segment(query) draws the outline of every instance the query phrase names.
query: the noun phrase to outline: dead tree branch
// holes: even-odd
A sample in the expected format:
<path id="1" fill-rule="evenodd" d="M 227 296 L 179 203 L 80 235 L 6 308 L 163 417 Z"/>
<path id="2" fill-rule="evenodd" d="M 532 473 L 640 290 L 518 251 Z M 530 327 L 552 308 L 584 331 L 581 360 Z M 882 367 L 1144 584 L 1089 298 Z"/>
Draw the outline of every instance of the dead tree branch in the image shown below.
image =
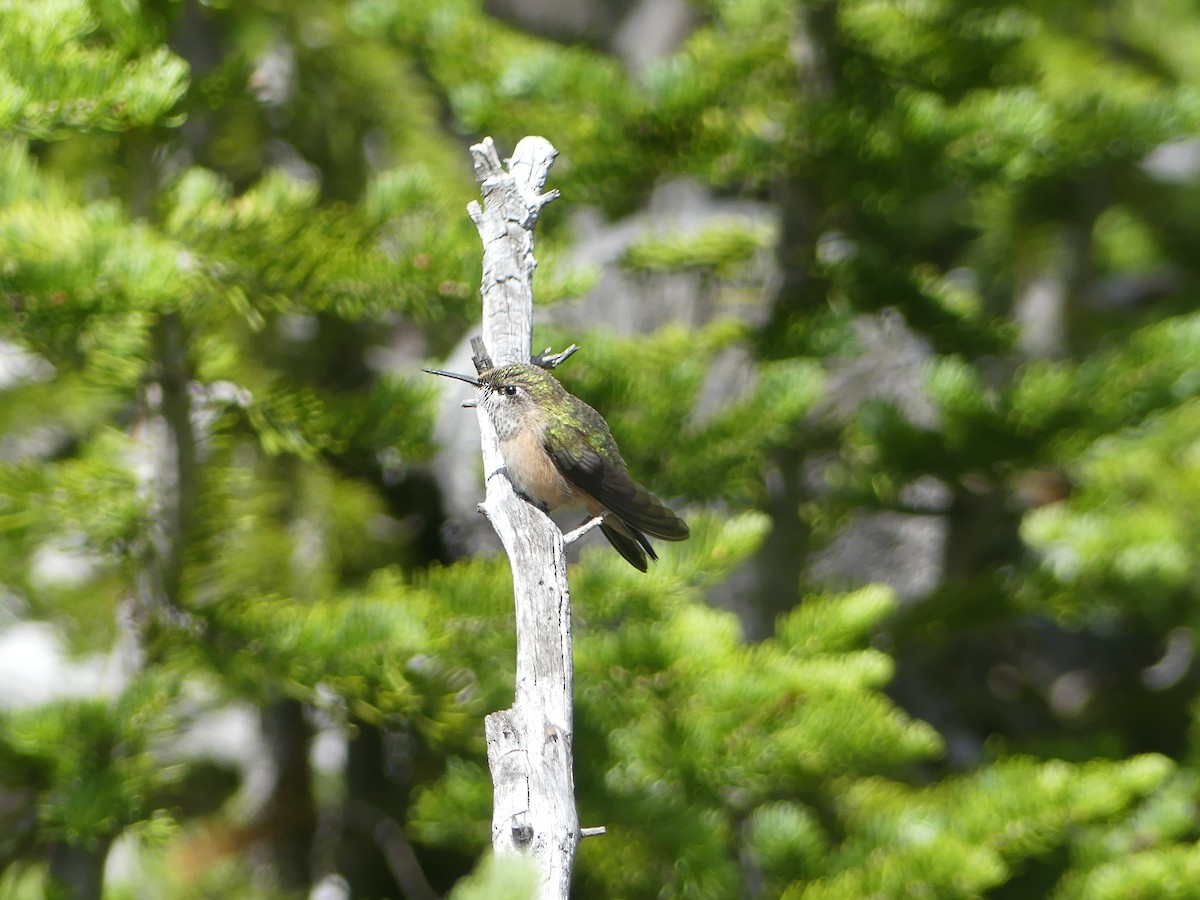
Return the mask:
<path id="1" fill-rule="evenodd" d="M 534 860 L 540 875 L 540 899 L 567 900 L 572 866 L 580 832 L 575 804 L 572 766 L 573 672 L 570 605 L 563 535 L 549 518 L 516 496 L 504 472 L 498 441 L 485 411 L 478 409 L 486 483 L 486 500 L 480 507 L 497 532 L 508 555 L 513 573 L 517 648 L 515 699 L 511 708 L 488 715 L 485 724 L 489 764 L 494 782 L 493 846 L 497 855 L 524 855 Z M 490 138 L 471 148 L 476 177 L 482 186 L 483 204 L 472 202 L 468 208 L 483 243 L 483 339 L 487 356 L 498 365 L 531 359 L 532 323 L 533 229 L 542 206 L 557 196 L 557 192 L 540 193 L 557 151 L 541 137 L 527 137 L 518 144 L 505 171 Z"/>

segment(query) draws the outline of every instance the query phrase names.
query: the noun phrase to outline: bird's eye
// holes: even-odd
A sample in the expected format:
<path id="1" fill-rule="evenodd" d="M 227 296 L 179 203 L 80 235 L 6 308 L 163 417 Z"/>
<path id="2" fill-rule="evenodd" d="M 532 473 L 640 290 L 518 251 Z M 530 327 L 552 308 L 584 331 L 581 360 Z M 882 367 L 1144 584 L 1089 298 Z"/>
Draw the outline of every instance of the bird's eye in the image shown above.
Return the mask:
<path id="1" fill-rule="evenodd" d="M 512 385 L 506 385 L 503 389 L 504 393 L 509 396 L 514 396 L 517 392 L 516 386 Z"/>

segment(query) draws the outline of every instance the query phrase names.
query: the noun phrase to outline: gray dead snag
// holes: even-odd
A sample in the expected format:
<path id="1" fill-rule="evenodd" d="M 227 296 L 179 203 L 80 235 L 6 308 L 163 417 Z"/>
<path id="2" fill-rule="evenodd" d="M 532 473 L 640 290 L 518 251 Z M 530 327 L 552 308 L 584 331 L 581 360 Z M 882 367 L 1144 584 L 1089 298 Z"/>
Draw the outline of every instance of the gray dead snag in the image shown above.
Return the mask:
<path id="1" fill-rule="evenodd" d="M 494 784 L 493 847 L 497 855 L 520 855 L 532 859 L 539 873 L 541 900 L 566 900 L 580 831 L 575 803 L 572 764 L 573 710 L 573 669 L 570 604 L 564 541 L 558 527 L 535 507 L 516 496 L 505 474 L 496 434 L 482 406 L 478 409 L 487 496 L 480 508 L 493 525 L 509 557 L 513 574 L 517 649 L 515 699 L 511 708 L 490 714 L 485 721 L 488 758 Z M 483 242 L 482 313 L 484 353 L 476 347 L 477 368 L 487 356 L 497 365 L 531 360 L 532 324 L 533 230 L 542 206 L 557 196 L 557 191 L 540 193 L 557 152 L 543 137 L 526 137 L 516 146 L 506 172 L 489 137 L 471 148 L 476 178 L 481 184 L 484 205 L 472 201 L 468 209 Z"/>

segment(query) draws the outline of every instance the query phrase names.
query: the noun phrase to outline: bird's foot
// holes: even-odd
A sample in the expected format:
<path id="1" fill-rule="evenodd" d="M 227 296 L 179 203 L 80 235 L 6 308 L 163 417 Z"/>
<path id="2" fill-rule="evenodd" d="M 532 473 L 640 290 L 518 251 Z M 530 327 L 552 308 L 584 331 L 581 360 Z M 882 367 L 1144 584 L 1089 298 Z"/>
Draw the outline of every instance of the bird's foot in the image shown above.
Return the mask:
<path id="1" fill-rule="evenodd" d="M 564 544 L 568 546 L 581 538 L 603 522 L 603 516 L 594 516 L 586 520 L 578 527 L 563 535 Z"/>

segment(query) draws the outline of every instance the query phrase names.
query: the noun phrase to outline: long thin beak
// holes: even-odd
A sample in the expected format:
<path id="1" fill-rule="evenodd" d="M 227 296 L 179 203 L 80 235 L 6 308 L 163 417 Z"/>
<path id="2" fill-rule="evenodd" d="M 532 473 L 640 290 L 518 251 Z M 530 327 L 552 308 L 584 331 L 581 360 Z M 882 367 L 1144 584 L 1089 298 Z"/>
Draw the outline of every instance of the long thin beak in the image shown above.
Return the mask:
<path id="1" fill-rule="evenodd" d="M 483 386 L 476 378 L 466 375 L 440 370 L 425 368 L 421 370 L 430 374 L 439 375 L 462 381 L 477 387 Z"/>
<path id="2" fill-rule="evenodd" d="M 426 368 L 421 370 L 430 374 L 439 375 L 462 381 L 478 388 L 483 386 L 478 380 L 469 376 L 442 370 L 430 369 Z M 461 405 L 465 408 L 473 408 L 478 404 L 475 399 L 464 400 Z"/>

